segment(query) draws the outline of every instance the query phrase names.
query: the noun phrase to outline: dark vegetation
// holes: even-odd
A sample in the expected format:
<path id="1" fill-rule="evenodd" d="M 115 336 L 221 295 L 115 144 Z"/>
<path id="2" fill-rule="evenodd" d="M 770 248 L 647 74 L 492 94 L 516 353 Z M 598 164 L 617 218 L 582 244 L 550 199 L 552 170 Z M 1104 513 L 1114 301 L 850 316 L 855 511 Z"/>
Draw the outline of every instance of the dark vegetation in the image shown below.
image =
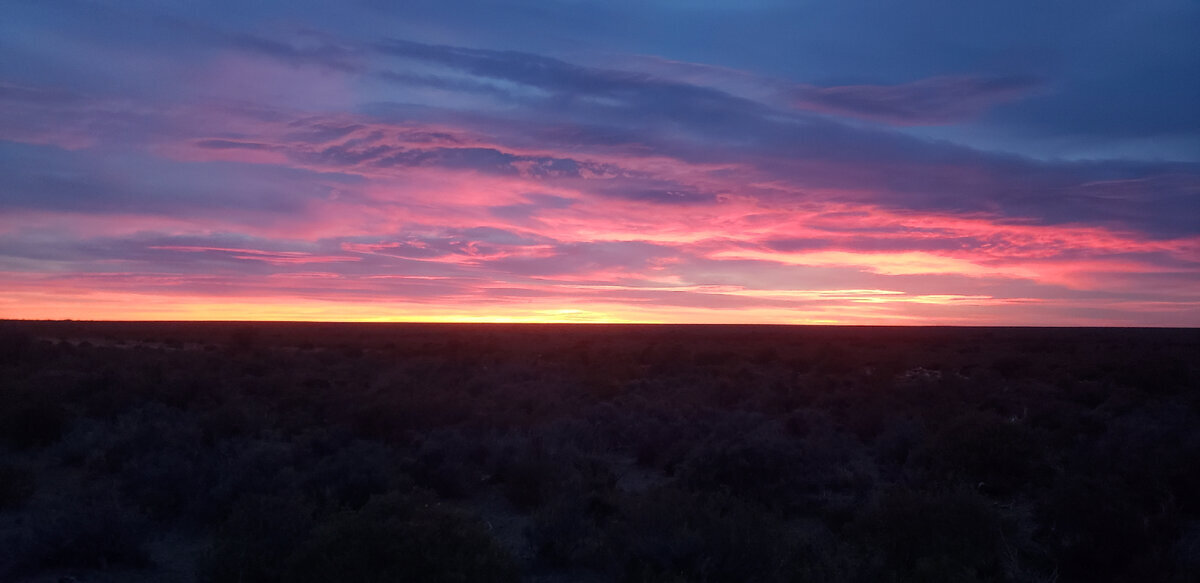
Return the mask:
<path id="1" fill-rule="evenodd" d="M 311 324 L 0 322 L 0 581 L 283 581 L 662 581 L 999 582 L 1198 581 L 1200 575 L 1200 330 L 631 326 L 355 325 Z"/>

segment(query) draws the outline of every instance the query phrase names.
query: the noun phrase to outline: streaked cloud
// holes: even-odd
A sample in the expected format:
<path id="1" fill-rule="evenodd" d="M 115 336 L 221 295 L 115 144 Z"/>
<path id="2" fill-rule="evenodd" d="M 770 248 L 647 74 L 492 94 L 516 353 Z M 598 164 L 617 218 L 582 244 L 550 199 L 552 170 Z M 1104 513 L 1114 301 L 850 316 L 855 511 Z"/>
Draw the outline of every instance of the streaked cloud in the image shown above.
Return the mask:
<path id="1" fill-rule="evenodd" d="M 793 104 L 797 108 L 852 117 L 857 117 L 902 125 L 941 125 L 967 120 L 982 114 L 993 106 L 1025 97 L 1040 87 L 1040 82 L 1034 77 L 1004 77 L 948 76 L 923 79 L 899 85 L 797 86 L 794 91 Z"/>
<path id="2" fill-rule="evenodd" d="M 1060 65 L 1019 57 L 1013 39 L 981 37 L 973 50 L 956 31 L 923 30 L 944 52 L 900 46 L 876 64 L 849 55 L 863 47 L 820 33 L 810 37 L 824 52 L 766 57 L 746 47 L 717 62 L 694 61 L 703 50 L 681 40 L 648 57 L 646 41 L 621 40 L 601 16 L 622 14 L 707 20 L 719 7 L 580 5 L 596 22 L 566 17 L 542 24 L 592 40 L 573 47 L 528 33 L 537 16 L 512 16 L 513 34 L 471 35 L 481 24 L 440 7 L 415 3 L 412 12 L 442 33 L 376 25 L 395 16 L 377 7 L 336 13 L 301 5 L 287 20 L 260 6 L 237 17 L 210 7 L 181 12 L 161 4 L 92 4 L 73 14 L 31 4 L 12 10 L 3 44 L 30 65 L 0 67 L 0 317 L 349 319 L 1200 325 L 1200 156 L 1188 149 L 1200 141 L 1183 100 L 1153 99 L 1184 121 L 1169 133 L 1129 102 L 1130 124 L 1146 123 L 1139 132 L 1106 132 L 1108 142 L 1170 134 L 1171 156 L 1135 156 L 1136 142 L 1121 141 L 1120 156 L 1060 156 L 1014 154 L 1019 140 L 1059 148 L 1079 135 L 1074 122 L 1044 118 L 1050 104 L 1096 110 L 1096 83 L 1122 96 L 1126 83 L 1143 83 L 1145 92 L 1196 93 L 1195 82 L 1114 64 L 1096 80 L 1062 48 L 1048 48 Z M 788 14 L 788 3 L 729 12 L 731 31 L 748 15 Z M 1191 60 L 1173 53 L 1156 65 L 1180 73 Z M 1196 10 L 1158 5 L 1144 9 L 1195 19 Z M 1159 42 L 1197 48 L 1171 28 Z M 1028 32 L 1053 47 L 1065 41 L 1047 31 Z M 838 11 L 826 16 L 850 28 L 864 26 Z M 1149 27 L 1134 42 L 1151 43 Z"/>

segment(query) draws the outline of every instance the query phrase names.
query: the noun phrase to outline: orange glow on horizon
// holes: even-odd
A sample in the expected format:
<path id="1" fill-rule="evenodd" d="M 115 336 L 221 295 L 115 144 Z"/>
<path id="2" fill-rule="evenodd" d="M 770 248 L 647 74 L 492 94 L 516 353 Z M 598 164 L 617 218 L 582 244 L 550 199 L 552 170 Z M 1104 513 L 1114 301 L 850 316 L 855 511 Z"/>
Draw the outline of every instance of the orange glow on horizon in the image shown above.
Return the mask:
<path id="1" fill-rule="evenodd" d="M 982 296 L 929 295 L 917 296 L 886 290 L 829 290 L 764 292 L 756 290 L 720 289 L 693 289 L 699 293 L 773 300 L 782 305 L 719 309 L 707 307 L 663 306 L 577 301 L 556 301 L 492 304 L 458 304 L 375 301 L 367 303 L 327 301 L 303 298 L 168 296 L 111 292 L 78 291 L 62 295 L 28 291 L 10 295 L 0 301 L 0 318 L 34 320 L 185 321 L 250 321 L 379 322 L 475 323 L 686 324 L 889 325 L 973 325 L 1082 326 L 1091 320 L 1047 317 L 1063 304 L 1037 298 L 999 299 Z M 805 307 L 787 307 L 788 300 L 811 300 L 816 302 Z M 990 317 L 980 318 L 979 309 L 990 310 Z M 1199 301 L 1190 304 L 1193 310 L 1200 311 Z M 1131 325 L 1118 320 L 1110 325 Z M 1167 321 L 1156 325 L 1172 325 Z"/>

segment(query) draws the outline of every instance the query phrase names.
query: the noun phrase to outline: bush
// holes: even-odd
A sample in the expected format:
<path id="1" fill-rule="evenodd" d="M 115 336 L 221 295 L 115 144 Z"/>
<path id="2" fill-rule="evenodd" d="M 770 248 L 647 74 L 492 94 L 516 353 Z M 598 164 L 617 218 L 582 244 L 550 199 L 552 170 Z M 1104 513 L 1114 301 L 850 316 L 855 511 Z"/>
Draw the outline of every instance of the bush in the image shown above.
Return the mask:
<path id="1" fill-rule="evenodd" d="M 1047 544 L 1059 559 L 1062 575 L 1069 580 L 1104 580 L 1126 571 L 1139 555 L 1148 551 L 1151 544 L 1150 521 L 1148 517 L 1141 516 L 1134 504 L 1133 496 L 1113 481 L 1100 476 L 1070 476 L 1059 482 L 1047 496 L 1041 509 L 1041 523 L 1047 527 L 1043 533 Z"/>
<path id="2" fill-rule="evenodd" d="M 627 582 L 674 581 L 740 582 L 745 581 L 786 581 L 787 558 L 791 555 L 790 542 L 784 527 L 774 515 L 751 506 L 736 498 L 723 494 L 698 494 L 667 487 L 654 490 L 625 500 L 608 530 L 603 556 L 618 580 Z"/>
<path id="3" fill-rule="evenodd" d="M 1000 559 L 1005 550 L 1002 519 L 986 499 L 968 490 L 958 490 L 943 494 L 897 489 L 884 494 L 874 507 L 865 512 L 852 528 L 869 547 L 878 549 L 884 556 L 886 570 L 896 574 L 902 580 L 955 583 L 973 581 L 994 581 L 1002 579 L 1003 567 Z"/>
<path id="4" fill-rule="evenodd" d="M 503 582 L 515 580 L 515 565 L 480 525 L 425 498 L 392 493 L 373 497 L 359 510 L 344 510 L 315 517 L 311 506 L 298 496 L 253 496 L 238 503 L 202 564 L 201 578 L 206 581 L 250 583 L 350 581 L 368 583 L 377 581 L 438 582 Z"/>
<path id="5" fill-rule="evenodd" d="M 553 566 L 566 568 L 582 566 L 594 569 L 601 569 L 605 565 L 602 553 L 605 546 L 605 533 L 615 516 L 617 507 L 612 495 L 594 493 L 562 497 L 535 513 L 527 534 L 529 541 L 540 559 Z"/>
<path id="6" fill-rule="evenodd" d="M 297 484 L 307 499 L 313 502 L 317 510 L 338 509 L 356 509 L 362 507 L 372 496 L 384 493 L 390 488 L 407 481 L 407 476 L 400 475 L 396 470 L 392 452 L 382 445 L 357 441 L 343 444 L 317 444 L 331 446 L 333 450 L 323 454 L 312 452 L 306 452 L 307 464 L 301 467 L 302 472 Z"/>
<path id="7" fill-rule="evenodd" d="M 7 401 L 0 409 L 0 442 L 21 451 L 44 446 L 55 442 L 61 437 L 68 423 L 66 411 L 49 395 L 24 391 L 13 394 L 1 396 Z"/>
<path id="8" fill-rule="evenodd" d="M 305 542 L 297 547 L 286 562 L 284 580 L 300 583 L 312 582 L 351 581 L 366 583 L 400 581 L 416 583 L 465 582 L 487 583 L 517 581 L 514 562 L 495 542 L 482 526 L 454 512 L 428 502 L 414 500 L 396 493 L 374 498 L 358 511 L 336 513 L 318 525 Z"/>
<path id="9" fill-rule="evenodd" d="M 8 329 L 0 329 L 0 364 L 17 364 L 26 360 L 32 351 L 33 345 L 33 336 L 27 332 Z"/>
<path id="10" fill-rule="evenodd" d="M 121 503 L 111 490 L 95 490 L 87 492 L 76 492 L 47 499 L 26 510 L 25 519 L 12 530 L 0 532 L 0 547 L 6 550 L 0 554 L 0 575 L 30 574 L 45 570 L 64 569 L 122 569 L 149 566 L 149 556 L 144 547 L 146 535 L 144 520 L 136 511 Z"/>
<path id="11" fill-rule="evenodd" d="M 235 505 L 224 525 L 218 531 L 212 546 L 200 564 L 201 579 L 217 583 L 233 582 L 244 583 L 270 583 L 284 580 L 282 574 L 284 563 L 307 536 L 314 523 L 311 509 L 297 496 L 270 496 L 256 495 L 242 498 Z"/>
<path id="12" fill-rule="evenodd" d="M 1021 424 L 1007 421 L 996 416 L 970 413 L 955 419 L 941 432 L 932 438 L 914 457 L 913 462 L 934 472 L 938 477 L 962 480 L 975 486 L 981 491 L 996 496 L 1011 496 L 1022 488 L 1044 484 L 1050 475 L 1042 444 L 1044 440 L 1034 431 Z"/>
<path id="13" fill-rule="evenodd" d="M 33 493 L 35 484 L 34 475 L 27 469 L 7 463 L 0 463 L 0 511 L 18 507 L 24 503 Z"/>
<path id="14" fill-rule="evenodd" d="M 540 459 L 520 459 L 502 466 L 498 476 L 503 482 L 503 493 L 510 502 L 520 510 L 527 511 L 539 508 L 546 503 L 551 494 L 562 481 L 561 468 L 550 460 Z"/>
<path id="15" fill-rule="evenodd" d="M 799 490 L 804 474 L 810 471 L 808 461 L 789 443 L 781 440 L 776 442 L 757 441 L 750 443 L 742 443 L 719 445 L 710 449 L 697 449 L 694 456 L 682 465 L 678 472 L 679 483 L 687 488 L 707 492 L 722 492 L 775 506 L 786 503 L 805 493 Z"/>

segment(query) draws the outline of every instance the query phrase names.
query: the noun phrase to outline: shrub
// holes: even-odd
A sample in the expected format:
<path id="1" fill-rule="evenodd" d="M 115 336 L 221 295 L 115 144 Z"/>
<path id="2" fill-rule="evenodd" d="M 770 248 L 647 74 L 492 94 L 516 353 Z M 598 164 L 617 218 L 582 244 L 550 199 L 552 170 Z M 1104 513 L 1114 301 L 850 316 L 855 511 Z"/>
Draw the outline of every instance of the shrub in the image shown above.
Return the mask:
<path id="1" fill-rule="evenodd" d="M 603 566 L 602 551 L 605 541 L 604 535 L 607 521 L 611 518 L 615 508 L 612 502 L 600 496 L 571 496 L 558 499 L 535 513 L 527 534 L 530 542 L 540 558 L 555 567 L 583 566 L 597 568 Z"/>
<path id="2" fill-rule="evenodd" d="M 34 475 L 27 469 L 7 463 L 0 463 L 0 511 L 18 507 L 24 503 L 33 493 L 35 485 Z"/>
<path id="3" fill-rule="evenodd" d="M 308 500 L 313 501 L 318 509 L 361 508 L 373 495 L 382 494 L 403 479 L 396 471 L 391 451 L 379 444 L 355 441 L 336 445 L 334 449 L 324 455 L 308 452 L 306 459 L 311 461 L 303 465 L 298 485 Z"/>
<path id="4" fill-rule="evenodd" d="M 136 511 L 121 503 L 111 490 L 101 489 L 84 492 L 74 492 L 42 500 L 26 509 L 23 519 L 14 530 L 0 533 L 0 575 L 30 574 L 45 570 L 64 569 L 119 569 L 143 567 L 149 565 L 149 556 L 144 547 L 146 534 L 144 521 Z"/>
<path id="5" fill-rule="evenodd" d="M 200 579 L 217 583 L 233 582 L 244 583 L 270 583 L 284 580 L 282 576 L 283 566 L 295 548 L 304 541 L 314 523 L 311 510 L 298 496 L 284 496 L 253 495 L 244 497 L 236 503 L 224 525 L 218 529 L 213 543 L 200 565 Z"/>
<path id="6" fill-rule="evenodd" d="M 698 449 L 693 457 L 683 464 L 677 473 L 680 484 L 690 489 L 712 492 L 728 492 L 734 495 L 774 505 L 796 495 L 800 480 L 808 465 L 800 453 L 786 442 L 758 442 L 719 445 L 710 449 Z"/>
<path id="7" fill-rule="evenodd" d="M 932 438 L 915 455 L 914 463 L 932 470 L 937 476 L 967 481 L 987 493 L 1002 496 L 1010 496 L 1025 486 L 1045 483 L 1049 474 L 1041 439 L 1036 432 L 1020 424 L 1001 419 L 993 415 L 967 414 L 955 419 L 941 432 Z"/>
<path id="8" fill-rule="evenodd" d="M 1134 504 L 1133 496 L 1118 483 L 1103 476 L 1072 475 L 1062 479 L 1046 497 L 1040 510 L 1040 522 L 1044 527 L 1043 537 L 1058 559 L 1062 575 L 1069 580 L 1103 580 L 1125 571 L 1139 555 L 1146 552 L 1151 542 L 1148 517 L 1141 516 Z"/>
<path id="9" fill-rule="evenodd" d="M 619 513 L 608 528 L 604 556 L 619 581 L 705 581 L 710 582 L 785 581 L 787 558 L 791 553 L 786 531 L 776 517 L 725 494 L 697 494 L 666 487 L 624 500 Z"/>
<path id="10" fill-rule="evenodd" d="M 500 468 L 499 478 L 503 481 L 503 492 L 507 499 L 520 510 L 529 511 L 540 507 L 546 503 L 551 494 L 562 481 L 561 469 L 557 464 L 545 459 L 518 459 Z"/>
<path id="11" fill-rule="evenodd" d="M 896 489 L 884 494 L 878 502 L 861 516 L 851 529 L 869 546 L 877 549 L 883 554 L 886 569 L 904 580 L 931 582 L 996 581 L 1002 577 L 1003 527 L 1001 518 L 986 499 L 968 490 L 961 490 L 944 493 Z"/>
<path id="12" fill-rule="evenodd" d="M 300 583 L 310 582 L 351 581 L 366 583 L 400 581 L 418 583 L 463 582 L 497 583 L 517 580 L 514 562 L 495 542 L 482 526 L 454 512 L 425 501 L 420 501 L 395 493 L 374 498 L 358 511 L 347 511 L 335 514 L 317 526 L 306 541 L 295 549 L 286 562 L 284 580 Z"/>
<path id="13" fill-rule="evenodd" d="M 68 423 L 66 412 L 61 405 L 54 401 L 51 396 L 40 393 L 22 392 L 4 396 L 6 402 L 0 410 L 0 442 L 20 450 L 25 450 L 48 445 L 58 440 L 62 435 Z"/>
<path id="14" fill-rule="evenodd" d="M 33 336 L 27 332 L 5 328 L 0 330 L 0 364 L 17 364 L 26 360 L 32 351 L 33 345 Z"/>

